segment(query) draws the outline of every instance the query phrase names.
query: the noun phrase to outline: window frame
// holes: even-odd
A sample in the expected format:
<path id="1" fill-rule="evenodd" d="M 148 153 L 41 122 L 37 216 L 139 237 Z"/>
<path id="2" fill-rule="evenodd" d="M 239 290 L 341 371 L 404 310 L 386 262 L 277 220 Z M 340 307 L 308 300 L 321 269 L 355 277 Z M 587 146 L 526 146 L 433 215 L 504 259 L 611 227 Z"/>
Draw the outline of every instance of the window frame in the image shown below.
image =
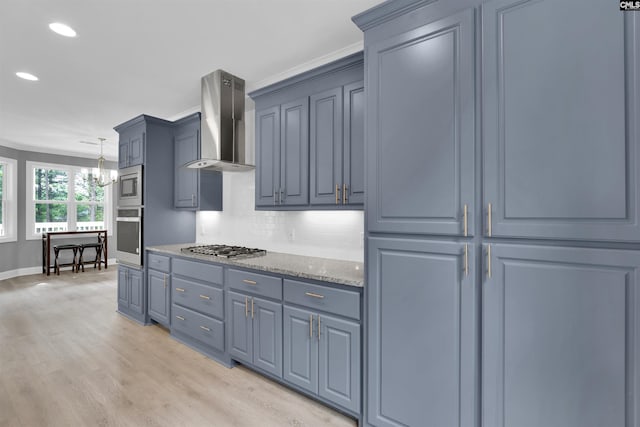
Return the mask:
<path id="1" fill-rule="evenodd" d="M 1 200 L 3 216 L 2 219 L 2 226 L 4 230 L 4 235 L 0 236 L 0 243 L 17 242 L 17 221 L 18 223 L 17 207 L 18 203 L 17 198 L 17 178 L 18 174 L 17 165 L 17 160 L 12 158 L 0 157 L 0 162 L 4 167 L 3 178 L 2 183 L 3 187 Z"/>
<path id="2" fill-rule="evenodd" d="M 32 240 L 41 239 L 42 233 L 35 233 L 35 207 L 37 203 L 58 204 L 66 204 L 67 208 L 67 231 L 77 231 L 77 209 L 79 205 L 102 205 L 98 202 L 88 201 L 79 201 L 75 200 L 75 177 L 76 173 L 82 173 L 82 170 L 95 169 L 94 167 L 68 165 L 31 161 L 26 161 L 26 183 L 25 187 L 26 221 L 25 240 Z M 35 169 L 53 169 L 67 172 L 68 178 L 67 201 L 43 200 L 35 200 L 34 187 L 34 173 Z M 113 233 L 113 185 L 108 185 L 104 187 L 104 218 L 105 228 L 110 237 Z"/>

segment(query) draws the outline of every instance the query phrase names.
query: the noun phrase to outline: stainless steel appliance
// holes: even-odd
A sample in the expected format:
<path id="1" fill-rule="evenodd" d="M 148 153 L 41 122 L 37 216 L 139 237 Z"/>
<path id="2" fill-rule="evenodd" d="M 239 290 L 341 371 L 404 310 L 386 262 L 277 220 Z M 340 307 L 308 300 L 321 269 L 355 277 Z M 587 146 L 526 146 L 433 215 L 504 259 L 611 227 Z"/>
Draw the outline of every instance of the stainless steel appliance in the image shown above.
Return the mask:
<path id="1" fill-rule="evenodd" d="M 143 206 L 143 190 L 142 169 L 142 165 L 132 167 L 119 170 L 118 190 L 118 207 L 137 206 Z"/>
<path id="2" fill-rule="evenodd" d="M 235 259 L 240 258 L 246 258 L 266 255 L 266 250 L 254 248 L 250 248 L 238 246 L 220 245 L 201 245 L 197 246 L 187 247 L 181 249 L 181 252 L 212 256 L 212 257 L 233 258 Z"/>
<path id="3" fill-rule="evenodd" d="M 240 171 L 253 169 L 255 166 L 247 164 L 247 153 L 244 133 L 245 81 L 222 70 L 217 70 L 201 78 L 201 127 L 200 158 L 185 165 L 190 168 L 201 168 L 230 171 Z"/>
<path id="4" fill-rule="evenodd" d="M 143 210 L 140 206 L 133 208 L 119 208 L 116 221 L 117 223 L 117 239 L 116 258 L 119 263 L 127 264 L 137 266 L 142 266 L 142 262 L 143 258 L 142 253 L 142 216 Z"/>

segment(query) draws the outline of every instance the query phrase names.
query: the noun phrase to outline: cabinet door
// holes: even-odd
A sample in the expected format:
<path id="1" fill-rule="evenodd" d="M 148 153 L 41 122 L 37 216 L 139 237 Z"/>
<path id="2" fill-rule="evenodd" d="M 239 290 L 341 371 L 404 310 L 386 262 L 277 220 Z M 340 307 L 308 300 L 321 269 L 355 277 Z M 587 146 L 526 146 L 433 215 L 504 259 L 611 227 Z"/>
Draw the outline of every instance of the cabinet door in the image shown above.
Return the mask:
<path id="1" fill-rule="evenodd" d="M 124 307 L 128 307 L 129 303 L 129 294 L 128 277 L 127 273 L 128 269 L 122 266 L 118 266 L 118 284 L 117 282 L 118 289 L 118 305 Z"/>
<path id="2" fill-rule="evenodd" d="M 227 312 L 229 315 L 229 353 L 233 358 L 250 363 L 252 363 L 253 359 L 252 321 L 250 311 L 251 297 L 233 292 L 228 292 L 228 302 L 229 306 Z"/>
<path id="3" fill-rule="evenodd" d="M 283 205 L 306 205 L 309 201 L 309 135 L 308 118 L 309 112 L 308 107 L 309 99 L 305 97 L 301 99 L 281 106 L 281 157 L 280 196 L 279 203 Z"/>
<path id="4" fill-rule="evenodd" d="M 253 364 L 258 367 L 279 377 L 282 377 L 282 304 L 272 302 L 258 298 L 252 298 L 251 315 L 253 319 Z"/>
<path id="5" fill-rule="evenodd" d="M 177 132 L 174 138 L 174 162 L 175 166 L 174 177 L 174 206 L 177 208 L 191 208 L 195 209 L 198 205 L 199 185 L 199 170 L 185 167 L 183 165 L 198 158 L 199 136 L 199 129 L 192 124 Z"/>
<path id="6" fill-rule="evenodd" d="M 274 206 L 279 199 L 280 181 L 280 106 L 276 106 L 256 112 L 256 170 L 255 174 L 256 178 L 256 206 Z M 278 192 L 278 196 L 276 199 L 276 192 Z"/>
<path id="7" fill-rule="evenodd" d="M 360 412 L 360 325 L 354 322 L 343 320 L 329 316 L 318 315 L 319 335 L 319 395 L 326 399 L 342 406 L 355 412 Z"/>
<path id="8" fill-rule="evenodd" d="M 340 87 L 314 95 L 310 97 L 310 184 L 310 204 L 317 204 L 333 205 L 341 203 L 342 179 L 342 138 L 343 134 L 342 127 L 343 114 L 342 87 Z"/>
<path id="9" fill-rule="evenodd" d="M 364 145 L 364 117 L 365 109 L 364 82 L 360 81 L 344 87 L 344 110 L 343 165 L 343 183 L 346 188 L 346 200 L 347 204 L 364 204 L 364 189 L 365 173 L 364 166 L 365 162 Z"/>
<path id="10" fill-rule="evenodd" d="M 497 236 L 600 240 L 640 240 L 639 192 L 640 130 L 637 123 L 640 112 L 640 14 L 623 12 L 605 2 L 595 2 L 588 7 L 578 0 L 543 1 L 494 0 L 482 5 L 483 38 L 483 96 L 484 210 L 492 203 L 492 235 Z"/>
<path id="11" fill-rule="evenodd" d="M 482 425 L 502 427 L 627 427 L 640 425 L 640 266 L 640 251 L 633 251 L 492 244 L 491 256 L 492 274 L 483 284 L 482 361 Z"/>
<path id="12" fill-rule="evenodd" d="M 125 133 L 125 135 L 120 135 L 119 143 L 119 147 L 118 168 L 125 168 L 129 166 L 129 140 Z"/>
<path id="13" fill-rule="evenodd" d="M 129 141 L 129 166 L 140 165 L 144 163 L 144 147 L 145 133 L 143 132 L 132 135 Z"/>
<path id="14" fill-rule="evenodd" d="M 144 313 L 144 296 L 143 275 L 142 271 L 132 269 L 128 269 L 129 295 L 129 308 L 133 311 L 140 314 Z"/>
<path id="15" fill-rule="evenodd" d="M 168 274 L 150 269 L 148 271 L 148 309 L 150 317 L 159 322 L 168 325 L 169 323 L 169 300 L 170 278 Z"/>
<path id="16" fill-rule="evenodd" d="M 476 340 L 477 310 L 474 274 L 474 249 L 469 245 L 467 254 L 468 266 L 465 270 L 465 245 L 460 243 L 392 238 L 369 238 L 367 296 L 366 305 L 368 326 L 367 359 L 367 422 L 373 426 L 412 426 L 431 427 L 454 426 L 468 427 L 475 426 L 475 409 L 477 381 L 476 355 L 478 350 Z"/>
<path id="17" fill-rule="evenodd" d="M 283 310 L 284 320 L 284 371 L 283 378 L 287 381 L 313 393 L 318 393 L 318 339 L 314 313 L 310 311 L 285 306 Z"/>
<path id="18" fill-rule="evenodd" d="M 367 196 L 367 213 L 369 230 L 379 232 L 415 233 L 462 235 L 464 231 L 464 206 L 468 205 L 468 234 L 474 234 L 473 208 L 474 196 L 475 122 L 474 105 L 474 10 L 467 10 L 452 16 L 371 45 L 367 49 L 367 71 L 369 79 L 367 93 L 367 188 L 372 189 Z"/>

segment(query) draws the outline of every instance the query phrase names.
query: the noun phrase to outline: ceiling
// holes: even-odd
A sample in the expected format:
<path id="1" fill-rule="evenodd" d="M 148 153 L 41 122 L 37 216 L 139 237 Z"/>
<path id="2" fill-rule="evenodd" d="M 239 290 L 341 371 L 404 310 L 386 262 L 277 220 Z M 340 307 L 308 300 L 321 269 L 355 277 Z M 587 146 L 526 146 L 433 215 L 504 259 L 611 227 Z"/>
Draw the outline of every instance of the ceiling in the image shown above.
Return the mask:
<path id="1" fill-rule="evenodd" d="M 42 0 L 1 0 L 0 5 L 0 145 L 18 148 L 94 157 L 100 148 L 83 142 L 97 143 L 99 137 L 107 138 L 104 149 L 107 158 L 117 159 L 117 135 L 113 127 L 142 113 L 169 119 L 197 110 L 200 100 L 200 77 L 220 68 L 245 79 L 249 91 L 357 50 L 362 47 L 362 32 L 350 21 L 350 17 L 377 4 L 382 0 Z M 62 22 L 74 28 L 79 35 L 75 38 L 65 38 L 48 29 L 50 22 Z M 40 77 L 36 83 L 15 77 L 17 71 L 26 71 Z"/>

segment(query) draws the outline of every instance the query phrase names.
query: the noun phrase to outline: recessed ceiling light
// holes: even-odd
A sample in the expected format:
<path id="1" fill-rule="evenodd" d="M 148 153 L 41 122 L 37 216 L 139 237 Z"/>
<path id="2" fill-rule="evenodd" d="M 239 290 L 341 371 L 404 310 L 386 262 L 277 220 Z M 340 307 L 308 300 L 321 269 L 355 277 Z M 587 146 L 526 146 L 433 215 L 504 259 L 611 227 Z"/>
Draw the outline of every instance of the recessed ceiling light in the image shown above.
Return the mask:
<path id="1" fill-rule="evenodd" d="M 70 27 L 64 24 L 60 23 L 51 23 L 50 25 L 49 23 L 49 28 L 56 33 L 67 37 L 74 37 L 76 36 L 76 32 Z"/>
<path id="2" fill-rule="evenodd" d="M 25 72 L 16 72 L 16 75 L 21 78 L 26 80 L 33 81 L 37 81 L 39 80 L 38 77 L 32 74 Z"/>

